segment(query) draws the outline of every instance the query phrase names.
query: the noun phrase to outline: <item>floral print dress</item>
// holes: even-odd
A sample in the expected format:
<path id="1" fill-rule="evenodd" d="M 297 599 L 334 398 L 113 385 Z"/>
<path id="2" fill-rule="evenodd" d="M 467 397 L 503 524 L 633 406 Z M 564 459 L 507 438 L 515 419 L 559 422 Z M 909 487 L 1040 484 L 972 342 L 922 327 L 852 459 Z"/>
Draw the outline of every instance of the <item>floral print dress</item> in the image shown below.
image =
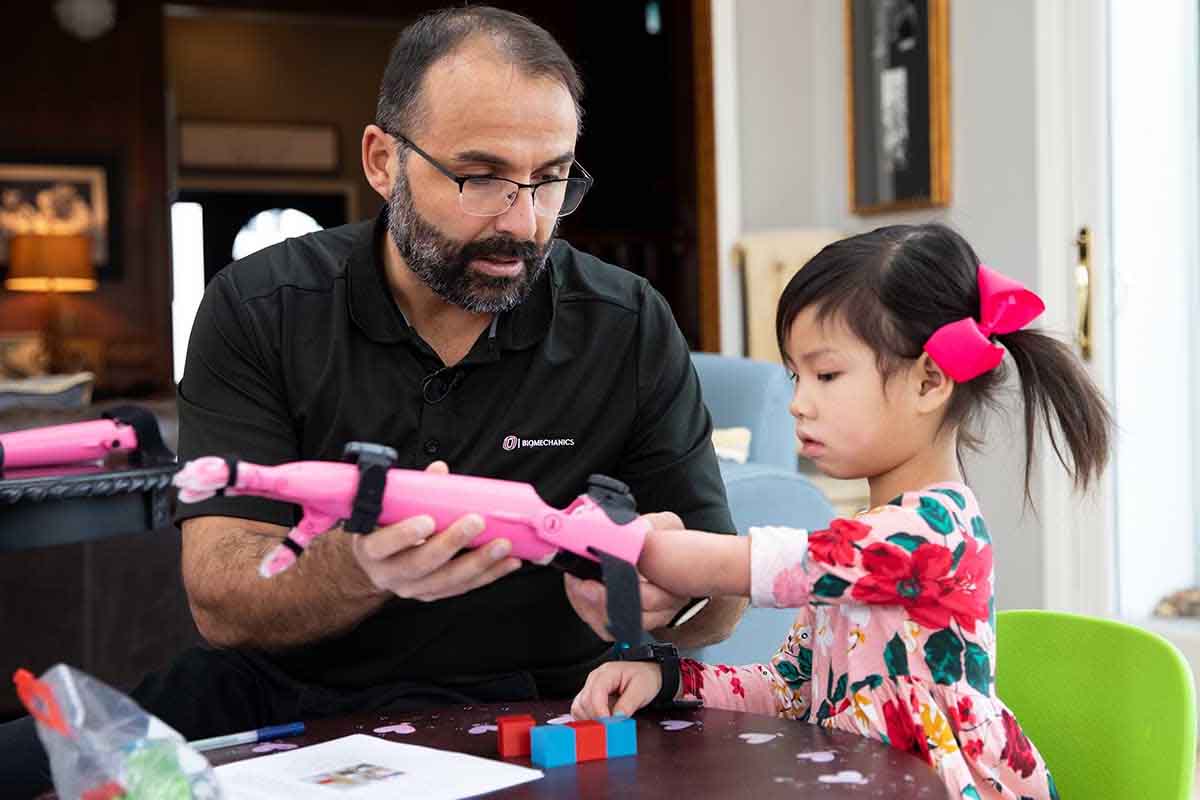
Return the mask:
<path id="1" fill-rule="evenodd" d="M 930 762 L 955 798 L 1058 798 L 1057 791 L 1041 757 L 995 692 L 995 638 L 991 539 L 972 492 L 960 483 L 942 483 L 900 496 L 887 505 L 833 523 L 825 530 L 809 534 L 790 528 L 751 529 L 751 600 L 758 606 L 799 608 L 801 612 L 771 663 L 737 667 L 681 661 L 683 698 L 702 700 L 706 706 L 778 715 L 874 738 Z"/>

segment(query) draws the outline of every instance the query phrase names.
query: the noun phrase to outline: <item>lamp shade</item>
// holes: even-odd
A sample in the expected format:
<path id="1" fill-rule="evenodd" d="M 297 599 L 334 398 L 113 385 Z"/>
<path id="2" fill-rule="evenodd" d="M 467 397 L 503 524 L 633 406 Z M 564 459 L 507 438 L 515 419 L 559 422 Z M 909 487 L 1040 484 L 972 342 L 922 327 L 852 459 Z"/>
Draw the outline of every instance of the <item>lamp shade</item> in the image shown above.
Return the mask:
<path id="1" fill-rule="evenodd" d="M 5 288 L 14 291 L 66 292 L 80 292 L 95 291 L 97 284 L 92 257 L 92 238 L 87 235 L 54 235 L 16 234 L 9 239 L 9 267 Z"/>

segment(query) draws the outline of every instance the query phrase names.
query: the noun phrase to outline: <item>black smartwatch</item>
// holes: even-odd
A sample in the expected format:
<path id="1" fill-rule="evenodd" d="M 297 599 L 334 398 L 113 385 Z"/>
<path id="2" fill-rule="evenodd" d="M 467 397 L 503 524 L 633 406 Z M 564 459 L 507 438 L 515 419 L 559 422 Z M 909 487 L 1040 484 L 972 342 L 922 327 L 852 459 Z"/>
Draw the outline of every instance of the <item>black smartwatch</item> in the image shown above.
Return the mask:
<path id="1" fill-rule="evenodd" d="M 657 695 L 650 704 L 651 708 L 659 709 L 695 707 L 699 705 L 699 701 L 676 701 L 675 696 L 679 688 L 681 679 L 680 657 L 675 645 L 668 643 L 651 642 L 624 650 L 618 650 L 617 659 L 623 661 L 636 662 L 640 661 L 657 663 L 660 667 L 662 675 L 662 685 Z"/>

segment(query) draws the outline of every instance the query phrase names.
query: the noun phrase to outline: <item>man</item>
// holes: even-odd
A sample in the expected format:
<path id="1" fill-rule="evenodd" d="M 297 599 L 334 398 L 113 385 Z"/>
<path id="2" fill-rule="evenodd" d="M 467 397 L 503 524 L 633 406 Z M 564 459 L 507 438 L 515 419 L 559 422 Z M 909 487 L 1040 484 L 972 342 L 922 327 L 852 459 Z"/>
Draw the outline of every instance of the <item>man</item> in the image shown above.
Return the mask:
<path id="1" fill-rule="evenodd" d="M 711 426 L 684 341 L 663 299 L 644 281 L 552 238 L 559 218 L 577 208 L 592 180 L 573 157 L 580 121 L 580 81 L 570 61 L 550 35 L 522 16 L 484 6 L 433 12 L 401 33 L 382 81 L 376 123 L 363 131 L 362 158 L 366 179 L 388 202 L 379 219 L 283 242 L 235 263 L 212 280 L 195 323 L 179 397 L 181 458 L 228 452 L 259 463 L 338 458 L 346 441 L 374 441 L 398 449 L 401 465 L 531 482 L 546 501 L 562 507 L 584 490 L 589 473 L 605 473 L 629 483 L 642 510 L 674 511 L 693 529 L 733 531 L 710 439 Z M 505 541 L 463 550 L 482 529 L 483 518 L 470 512 L 441 532 L 423 515 L 358 536 L 336 530 L 319 537 L 293 569 L 267 581 L 257 575 L 259 561 L 298 519 L 294 507 L 258 499 L 225 497 L 181 508 L 184 578 L 197 626 L 214 648 L 191 651 L 134 690 L 134 698 L 189 738 L 353 711 L 411 710 L 436 704 L 571 696 L 608 653 L 604 587 L 512 559 Z M 741 613 L 743 603 L 716 597 L 688 623 L 664 629 L 690 601 L 643 583 L 643 622 L 659 636 L 692 645 L 723 639 Z"/>

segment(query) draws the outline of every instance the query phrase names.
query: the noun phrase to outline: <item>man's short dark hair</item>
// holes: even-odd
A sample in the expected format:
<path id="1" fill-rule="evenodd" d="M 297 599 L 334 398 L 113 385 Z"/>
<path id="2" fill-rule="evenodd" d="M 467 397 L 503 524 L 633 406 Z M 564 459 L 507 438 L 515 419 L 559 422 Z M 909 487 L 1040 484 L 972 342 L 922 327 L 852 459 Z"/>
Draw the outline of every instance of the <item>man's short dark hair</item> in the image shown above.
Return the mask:
<path id="1" fill-rule="evenodd" d="M 443 9 L 423 16 L 403 30 L 397 38 L 382 79 L 377 103 L 376 124 L 390 133 L 411 136 L 419 126 L 425 109 L 421 108 L 421 91 L 424 77 L 435 62 L 449 54 L 470 37 L 478 35 L 488 37 L 501 53 L 528 76 L 556 79 L 567 89 L 575 105 L 577 117 L 582 123 L 582 82 L 574 64 L 556 40 L 544 29 L 522 15 L 489 6 L 471 6 Z"/>

